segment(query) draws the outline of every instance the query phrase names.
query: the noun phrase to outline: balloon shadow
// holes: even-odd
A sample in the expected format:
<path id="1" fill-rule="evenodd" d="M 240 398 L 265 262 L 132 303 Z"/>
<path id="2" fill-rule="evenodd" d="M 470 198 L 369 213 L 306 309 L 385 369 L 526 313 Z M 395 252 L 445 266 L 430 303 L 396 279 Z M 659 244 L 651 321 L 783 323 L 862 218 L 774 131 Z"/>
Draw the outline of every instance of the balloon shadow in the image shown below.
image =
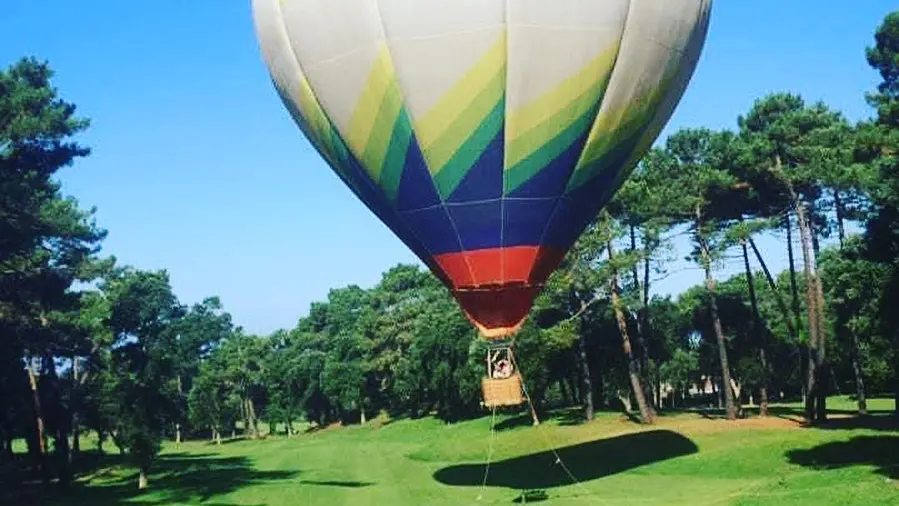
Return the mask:
<path id="1" fill-rule="evenodd" d="M 655 430 L 625 435 L 564 447 L 556 450 L 560 460 L 578 481 L 585 482 L 616 474 L 646 465 L 674 458 L 698 453 L 698 447 L 689 439 L 675 432 L 663 430 Z M 551 450 L 490 463 L 487 484 L 494 487 L 502 487 L 520 490 L 545 489 L 571 485 L 572 480 Z M 442 484 L 458 486 L 482 486 L 486 464 L 462 464 L 442 468 L 434 473 L 433 478 Z"/>

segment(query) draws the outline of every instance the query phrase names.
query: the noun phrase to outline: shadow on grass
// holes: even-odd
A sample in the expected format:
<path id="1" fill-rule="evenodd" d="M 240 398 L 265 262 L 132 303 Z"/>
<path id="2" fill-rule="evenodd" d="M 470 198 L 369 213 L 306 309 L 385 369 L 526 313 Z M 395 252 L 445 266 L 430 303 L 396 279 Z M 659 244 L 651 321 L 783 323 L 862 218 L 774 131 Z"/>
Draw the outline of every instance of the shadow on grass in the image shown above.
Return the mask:
<path id="1" fill-rule="evenodd" d="M 505 431 L 533 425 L 532 417 L 528 414 L 524 414 L 508 418 L 498 423 L 494 427 L 494 431 Z"/>
<path id="2" fill-rule="evenodd" d="M 214 506 L 216 498 L 246 487 L 290 479 L 300 471 L 261 471 L 254 469 L 251 460 L 245 457 L 224 457 L 205 454 L 186 454 L 182 453 L 166 454 L 159 457 L 152 467 L 149 479 L 149 488 L 143 491 L 137 490 L 137 472 L 128 466 L 121 456 L 105 456 L 95 453 L 83 454 L 77 468 L 80 480 L 63 492 L 54 487 L 20 488 L 16 491 L 0 492 L 0 504 L 56 504 L 93 506 L 98 505 L 141 505 L 148 506 L 199 503 L 209 506 Z"/>
<path id="3" fill-rule="evenodd" d="M 815 425 L 814 427 L 826 430 L 851 430 L 862 429 L 882 431 L 899 431 L 899 418 L 892 415 L 887 415 L 879 414 L 875 415 L 856 416 L 837 418 L 830 418 L 825 422 Z"/>
<path id="4" fill-rule="evenodd" d="M 327 486 L 331 487 L 350 488 L 362 488 L 374 485 L 375 484 L 370 482 L 348 481 L 337 481 L 329 480 L 325 481 L 311 480 L 302 480 L 298 483 L 308 485 Z"/>
<path id="5" fill-rule="evenodd" d="M 838 469 L 855 466 L 869 465 L 878 468 L 874 471 L 891 479 L 899 479 L 899 435 L 895 436 L 879 435 L 875 436 L 859 436 L 846 441 L 826 443 L 810 449 L 787 451 L 786 456 L 791 463 L 814 469 Z"/>
<path id="6" fill-rule="evenodd" d="M 697 453 L 699 449 L 692 441 L 677 433 L 663 430 L 654 430 L 594 441 L 562 448 L 556 450 L 561 460 L 578 481 L 586 482 L 630 470 L 642 466 L 674 458 Z M 570 485 L 572 481 L 551 451 L 547 451 L 490 463 L 487 485 L 522 490 L 546 489 Z M 482 486 L 486 464 L 463 464 L 443 468 L 434 473 L 433 478 L 442 484 L 458 486 Z"/>

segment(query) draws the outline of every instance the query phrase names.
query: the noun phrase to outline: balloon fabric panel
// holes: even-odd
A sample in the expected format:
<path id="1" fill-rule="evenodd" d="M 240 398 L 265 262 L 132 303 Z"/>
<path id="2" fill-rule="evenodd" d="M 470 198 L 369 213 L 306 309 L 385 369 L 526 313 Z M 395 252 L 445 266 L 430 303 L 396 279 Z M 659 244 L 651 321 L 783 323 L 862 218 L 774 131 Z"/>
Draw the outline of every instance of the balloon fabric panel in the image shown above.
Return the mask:
<path id="1" fill-rule="evenodd" d="M 705 39 L 711 0 L 365 0 L 254 0 L 254 15 L 263 55 L 279 94 L 301 130 L 342 180 L 451 290 L 463 309 L 486 337 L 509 335 L 520 326 L 547 277 L 615 192 L 667 123 L 692 76 Z"/>

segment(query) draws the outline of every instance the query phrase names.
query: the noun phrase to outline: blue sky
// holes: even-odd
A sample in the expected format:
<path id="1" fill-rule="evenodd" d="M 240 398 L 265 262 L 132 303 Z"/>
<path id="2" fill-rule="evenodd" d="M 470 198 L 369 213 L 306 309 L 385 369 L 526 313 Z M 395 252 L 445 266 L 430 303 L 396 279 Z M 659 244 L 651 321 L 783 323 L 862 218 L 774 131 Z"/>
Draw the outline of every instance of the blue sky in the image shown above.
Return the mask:
<path id="1" fill-rule="evenodd" d="M 75 103 L 93 125 L 81 141 L 93 149 L 92 155 L 61 174 L 65 192 L 78 198 L 84 207 L 97 206 L 99 223 L 110 231 L 104 249 L 124 263 L 147 269 L 168 269 L 180 300 L 191 303 L 210 295 L 219 295 L 237 323 L 256 333 L 293 326 L 312 301 L 324 298 L 330 288 L 349 284 L 374 285 L 384 270 L 400 262 L 418 262 L 413 255 L 343 187 L 301 136 L 275 94 L 260 58 L 247 0 L 156 0 L 140 2 L 49 0 L 5 0 L 0 23 L 0 65 L 6 66 L 26 54 L 48 60 L 57 73 L 55 82 L 64 98 Z M 737 115 L 747 110 L 756 98 L 773 91 L 795 91 L 810 100 L 823 100 L 855 121 L 870 115 L 863 93 L 876 87 L 877 76 L 865 63 L 864 52 L 883 17 L 897 6 L 886 0 L 716 0 L 707 47 L 694 79 L 666 132 L 685 126 L 734 127 Z M 669 268 L 673 273 L 657 283 L 656 293 L 676 293 L 699 280 L 699 273 L 683 262 L 679 252 Z M 765 242 L 773 268 L 784 268 L 786 252 L 771 239 Z M 726 273 L 740 266 L 730 261 Z"/>

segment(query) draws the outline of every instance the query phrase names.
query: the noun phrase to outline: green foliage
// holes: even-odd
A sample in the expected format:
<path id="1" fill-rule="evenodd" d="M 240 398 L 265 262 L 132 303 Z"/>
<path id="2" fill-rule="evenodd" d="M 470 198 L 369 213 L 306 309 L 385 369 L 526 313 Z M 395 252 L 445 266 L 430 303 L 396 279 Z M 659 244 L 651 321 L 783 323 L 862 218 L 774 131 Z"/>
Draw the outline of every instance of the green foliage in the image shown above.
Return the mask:
<path id="1" fill-rule="evenodd" d="M 668 383 L 677 390 L 682 391 L 686 391 L 698 380 L 699 372 L 699 354 L 693 350 L 680 349 L 676 349 L 670 360 L 663 364 L 660 369 L 660 375 L 662 380 Z"/>

